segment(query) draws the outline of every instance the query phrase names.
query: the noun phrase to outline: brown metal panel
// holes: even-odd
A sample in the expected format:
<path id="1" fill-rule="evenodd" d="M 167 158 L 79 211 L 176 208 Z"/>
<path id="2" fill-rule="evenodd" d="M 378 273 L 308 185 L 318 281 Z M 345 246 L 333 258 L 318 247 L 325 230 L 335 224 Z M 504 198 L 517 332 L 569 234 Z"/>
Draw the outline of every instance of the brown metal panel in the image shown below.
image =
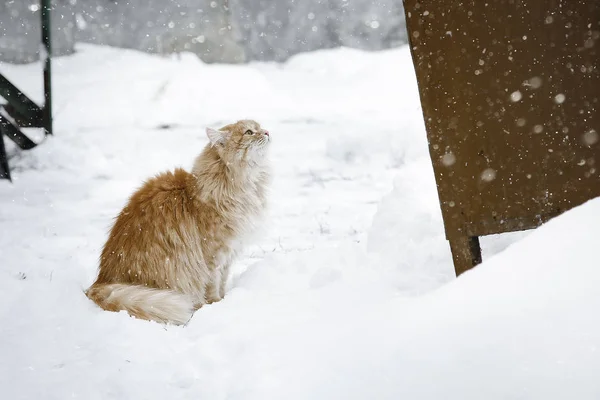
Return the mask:
<path id="1" fill-rule="evenodd" d="M 407 25 L 433 164 L 447 237 L 450 241 L 456 266 L 466 239 L 478 236 L 532 228 L 568 209 L 600 195 L 600 76 L 600 1 L 532 0 L 459 1 L 455 0 L 404 0 Z M 457 267 L 458 273 L 470 266 Z"/>

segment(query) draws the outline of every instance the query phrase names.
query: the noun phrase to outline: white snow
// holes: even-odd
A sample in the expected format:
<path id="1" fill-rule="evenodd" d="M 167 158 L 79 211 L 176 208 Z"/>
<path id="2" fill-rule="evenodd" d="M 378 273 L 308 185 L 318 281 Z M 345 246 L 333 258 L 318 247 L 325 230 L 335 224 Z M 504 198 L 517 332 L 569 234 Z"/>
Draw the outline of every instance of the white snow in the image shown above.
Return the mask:
<path id="1" fill-rule="evenodd" d="M 600 226 L 600 200 L 592 200 L 532 232 L 483 238 L 485 263 L 455 280 L 448 246 L 445 240 L 411 61 L 408 48 L 372 53 L 341 49 L 296 56 L 285 64 L 205 65 L 189 54 L 178 60 L 95 46 L 80 46 L 77 55 L 54 60 L 56 135 L 31 152 L 19 152 L 9 144 L 14 183 L 0 182 L 0 399 L 400 399 L 596 399 L 600 397 L 600 319 L 600 271 L 596 249 Z M 99 310 L 82 292 L 95 278 L 99 251 L 114 216 L 141 181 L 159 171 L 180 166 L 189 167 L 206 140 L 203 129 L 247 117 L 258 119 L 272 133 L 275 176 L 269 224 L 259 242 L 237 263 L 225 300 L 199 309 L 187 327 L 165 326 Z M 0 66 L 4 73 L 38 101 L 41 96 L 41 66 Z"/>

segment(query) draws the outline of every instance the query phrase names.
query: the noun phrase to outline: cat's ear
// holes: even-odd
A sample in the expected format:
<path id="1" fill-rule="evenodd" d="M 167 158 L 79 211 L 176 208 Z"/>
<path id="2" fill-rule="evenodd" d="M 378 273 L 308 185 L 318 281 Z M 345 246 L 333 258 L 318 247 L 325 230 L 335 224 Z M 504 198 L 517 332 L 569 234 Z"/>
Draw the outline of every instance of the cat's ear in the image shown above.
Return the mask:
<path id="1" fill-rule="evenodd" d="M 228 133 L 224 131 L 218 130 L 211 128 L 206 128 L 206 134 L 210 141 L 212 146 L 221 145 L 225 143 Z"/>

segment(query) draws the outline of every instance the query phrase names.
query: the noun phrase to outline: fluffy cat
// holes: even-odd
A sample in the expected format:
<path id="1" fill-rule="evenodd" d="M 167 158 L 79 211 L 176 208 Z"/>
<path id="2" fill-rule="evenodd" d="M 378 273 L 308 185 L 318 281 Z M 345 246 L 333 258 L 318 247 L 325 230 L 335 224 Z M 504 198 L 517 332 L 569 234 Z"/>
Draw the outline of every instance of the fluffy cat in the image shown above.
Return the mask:
<path id="1" fill-rule="evenodd" d="M 243 238 L 254 230 L 266 206 L 266 191 L 269 180 L 267 153 L 270 141 L 269 133 L 253 120 L 242 120 L 217 130 L 209 128 L 205 131 L 210 141 L 196 160 L 191 173 L 180 169 L 160 174 L 144 183 L 131 197 L 128 203 L 118 216 L 101 253 L 98 278 L 86 292 L 87 296 L 105 310 L 112 311 L 126 310 L 133 317 L 165 323 L 185 324 L 195 311 L 204 304 L 222 300 L 231 264 L 242 245 Z"/>

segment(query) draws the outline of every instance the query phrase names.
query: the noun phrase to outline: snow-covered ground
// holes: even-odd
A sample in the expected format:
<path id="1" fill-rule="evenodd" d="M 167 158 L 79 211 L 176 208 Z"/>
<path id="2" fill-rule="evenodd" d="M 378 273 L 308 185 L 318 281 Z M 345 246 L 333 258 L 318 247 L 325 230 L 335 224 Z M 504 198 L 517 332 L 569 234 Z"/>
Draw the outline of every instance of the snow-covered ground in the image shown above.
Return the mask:
<path id="1" fill-rule="evenodd" d="M 410 56 L 407 48 L 375 53 L 341 49 L 296 56 L 287 63 L 238 66 L 204 65 L 191 55 L 170 59 L 103 47 L 81 46 L 75 56 L 55 60 L 55 135 L 33 151 L 19 152 L 9 145 L 14 183 L 0 182 L 0 399 L 281 399 L 600 399 L 600 271 L 596 249 L 600 226 L 600 200 L 594 200 L 554 220 L 534 232 L 483 238 L 485 264 L 455 280 L 441 219 Z M 273 133 L 272 159 L 275 173 L 268 225 L 263 235 L 237 264 L 224 301 L 201 308 L 186 327 L 165 326 L 99 310 L 82 292 L 95 278 L 98 254 L 114 216 L 141 181 L 157 172 L 179 166 L 188 168 L 206 141 L 203 130 L 246 117 L 257 119 Z M 0 70 L 36 99 L 40 98 L 40 66 L 0 66 Z"/>

